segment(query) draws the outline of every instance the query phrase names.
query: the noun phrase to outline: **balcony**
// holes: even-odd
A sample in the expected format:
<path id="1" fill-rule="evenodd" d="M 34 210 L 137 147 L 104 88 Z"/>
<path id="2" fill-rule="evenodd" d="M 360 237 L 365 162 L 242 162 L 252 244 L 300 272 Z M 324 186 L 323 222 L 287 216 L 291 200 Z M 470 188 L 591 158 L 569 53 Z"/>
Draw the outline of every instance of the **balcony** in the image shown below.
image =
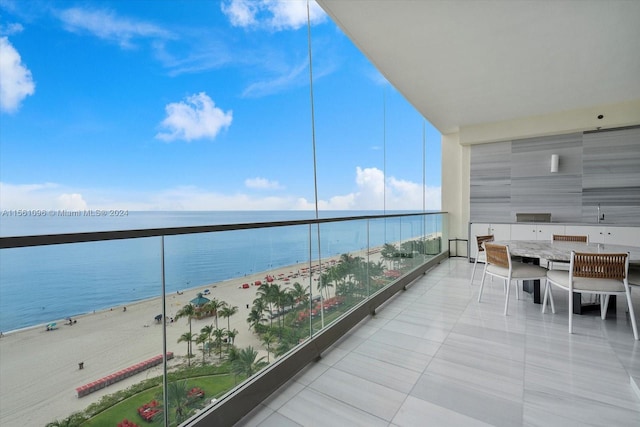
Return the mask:
<path id="1" fill-rule="evenodd" d="M 557 292 L 556 314 L 543 314 L 528 294 L 511 306 L 509 316 L 503 316 L 504 295 L 499 281 L 485 288 L 482 304 L 477 302 L 478 280 L 470 287 L 471 264 L 460 258 L 449 258 L 409 286 L 345 336 L 240 422 L 239 426 L 311 425 L 316 426 L 348 425 L 352 426 L 481 425 L 505 426 L 636 425 L 640 422 L 640 397 L 637 386 L 640 381 L 640 347 L 633 337 L 624 301 L 619 302 L 617 316 L 602 321 L 597 314 L 574 317 L 574 335 L 567 334 L 567 296 Z M 640 302 L 640 293 L 636 287 L 633 297 L 636 308 Z"/>
<path id="2" fill-rule="evenodd" d="M 13 237 L 1 238 L 2 328 L 5 334 L 0 341 L 0 403 L 3 408 L 0 423 L 41 425 L 63 419 L 71 425 L 138 424 L 164 416 L 163 408 L 168 408 L 165 426 L 186 422 L 197 425 L 199 416 L 215 416 L 226 426 L 238 420 L 276 389 L 417 277 L 446 256 L 444 247 L 446 214 L 404 214 L 325 219 Z M 241 370 L 234 363 L 244 352 L 253 354 L 252 371 Z M 280 290 L 280 299 L 269 299 L 258 311 L 256 301 L 272 288 Z M 172 402 L 176 387 L 185 387 L 184 402 Z M 290 290 L 298 288 L 304 291 L 295 297 Z M 226 303 L 215 308 L 206 302 Z"/>

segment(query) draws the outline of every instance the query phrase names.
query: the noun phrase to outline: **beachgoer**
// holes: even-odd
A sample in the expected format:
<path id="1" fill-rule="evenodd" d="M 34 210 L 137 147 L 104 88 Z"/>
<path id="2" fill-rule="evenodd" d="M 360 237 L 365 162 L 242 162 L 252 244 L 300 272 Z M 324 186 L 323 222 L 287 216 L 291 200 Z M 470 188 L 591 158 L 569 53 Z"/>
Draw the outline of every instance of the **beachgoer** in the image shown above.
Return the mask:
<path id="1" fill-rule="evenodd" d="M 126 312 L 127 310 L 126 306 L 123 307 L 123 312 Z"/>

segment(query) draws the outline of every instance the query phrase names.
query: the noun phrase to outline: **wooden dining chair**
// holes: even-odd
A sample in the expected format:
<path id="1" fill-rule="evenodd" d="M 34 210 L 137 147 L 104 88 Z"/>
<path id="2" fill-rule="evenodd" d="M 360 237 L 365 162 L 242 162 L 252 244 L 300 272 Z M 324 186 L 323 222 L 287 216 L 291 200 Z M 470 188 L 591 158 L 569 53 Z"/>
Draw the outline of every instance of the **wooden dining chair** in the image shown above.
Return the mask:
<path id="1" fill-rule="evenodd" d="M 477 245 L 478 249 L 477 255 L 476 255 L 470 282 L 470 285 L 473 284 L 474 277 L 476 272 L 477 262 L 486 263 L 486 254 L 484 248 L 483 243 L 488 242 L 494 242 L 494 235 L 485 235 L 483 236 L 476 236 Z"/>
<path id="2" fill-rule="evenodd" d="M 505 298 L 504 315 L 507 316 L 510 291 L 510 284 L 514 279 L 516 282 L 516 298 L 519 299 L 518 281 L 529 280 L 544 280 L 547 276 L 547 270 L 542 267 L 534 265 L 517 262 L 512 262 L 508 246 L 485 242 L 486 261 L 479 292 L 478 302 L 481 302 L 482 295 L 485 279 L 487 275 L 500 278 L 505 281 Z"/>
<path id="3" fill-rule="evenodd" d="M 552 237 L 552 241 L 557 242 L 555 241 L 568 242 L 576 242 L 588 244 L 588 235 L 560 235 L 554 234 Z M 567 270 L 569 266 L 569 262 L 563 260 L 559 260 L 547 259 L 547 269 L 553 269 L 555 262 L 562 266 Z"/>
<path id="4" fill-rule="evenodd" d="M 569 333 L 573 333 L 573 292 L 599 295 L 601 303 L 601 318 L 605 320 L 609 301 L 611 295 L 624 295 L 627 300 L 634 338 L 638 340 L 638 334 L 628 280 L 629 262 L 629 253 L 577 253 L 572 250 L 569 271 L 549 270 L 547 274 L 542 310 L 545 314 L 548 299 L 551 305 L 552 312 L 555 313 L 555 309 L 551 286 L 556 286 L 569 292 Z"/>

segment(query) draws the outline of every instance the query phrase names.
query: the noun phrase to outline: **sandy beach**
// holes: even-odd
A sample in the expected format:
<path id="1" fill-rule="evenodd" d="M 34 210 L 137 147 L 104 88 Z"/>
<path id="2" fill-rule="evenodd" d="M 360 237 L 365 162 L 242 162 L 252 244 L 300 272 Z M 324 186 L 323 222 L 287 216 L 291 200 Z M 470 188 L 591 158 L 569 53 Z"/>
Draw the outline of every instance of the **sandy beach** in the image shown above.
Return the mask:
<path id="1" fill-rule="evenodd" d="M 155 317 L 162 312 L 161 297 L 151 299 L 122 306 L 74 317 L 77 322 L 71 325 L 65 324 L 65 319 L 53 319 L 58 328 L 49 332 L 44 325 L 3 334 L 0 342 L 0 426 L 42 426 L 57 419 L 61 420 L 97 401 L 102 397 L 128 387 L 145 379 L 161 375 L 161 366 L 154 367 L 81 398 L 77 397 L 76 388 L 162 354 L 162 323 L 156 322 Z M 184 290 L 178 293 L 167 294 L 166 313 L 168 320 L 199 294 L 209 290 L 208 299 L 215 298 L 239 309 L 230 319 L 230 328 L 238 331 L 234 344 L 239 348 L 253 346 L 259 353 L 258 357 L 268 355 L 259 338 L 249 328 L 247 318 L 259 287 L 253 284 L 257 281 L 265 282 L 267 274 L 274 278 L 274 282 L 285 288 L 298 282 L 305 287 L 312 285 L 313 293 L 317 292 L 316 281 L 318 276 L 319 262 L 315 260 L 312 267 L 315 273 L 309 277 L 309 263 L 302 263 Z M 174 322 L 167 322 L 167 351 L 174 353 L 175 358 L 169 361 L 169 367 L 186 363 L 187 343 L 177 341 L 182 334 L 189 331 L 188 319 L 182 318 Z M 381 260 L 381 247 L 370 251 L 362 250 L 350 254 L 374 262 Z M 214 324 L 215 318 L 192 319 L 192 332 L 196 336 L 202 327 Z M 338 262 L 340 255 L 322 259 L 322 271 Z M 195 364 L 201 362 L 202 354 L 195 342 L 193 348 Z M 218 318 L 219 328 L 227 328 L 227 318 Z M 83 363 L 83 369 L 79 369 L 79 363 Z"/>
<path id="2" fill-rule="evenodd" d="M 155 367 L 81 398 L 76 397 L 76 388 L 153 357 L 162 354 L 162 324 L 155 321 L 155 316 L 162 312 L 160 297 L 126 305 L 126 312 L 123 306 L 75 317 L 77 324 L 65 325 L 65 319 L 51 319 L 57 323 L 57 329 L 50 331 L 41 326 L 4 334 L 0 340 L 0 426 L 42 426 L 56 419 L 62 419 L 98 400 L 103 396 L 125 388 L 146 378 L 161 375 L 161 367 Z M 169 294 L 166 300 L 166 317 L 171 318 L 185 305 L 206 289 L 210 290 L 209 299 L 215 298 L 239 309 L 230 319 L 230 327 L 239 331 L 234 343 L 240 348 L 252 346 L 259 351 L 259 356 L 266 356 L 266 352 L 257 336 L 248 329 L 247 318 L 258 288 L 252 284 L 259 280 L 264 283 L 266 272 Z M 189 331 L 188 319 L 182 318 L 172 323 L 167 323 L 167 351 L 173 352 L 176 357 L 169 364 L 185 363 L 187 344 L 176 342 L 182 334 Z M 276 278 L 275 282 L 285 287 L 296 281 L 307 287 L 311 278 L 301 276 L 284 279 L 304 271 L 308 263 L 280 268 L 268 273 Z M 203 326 L 214 324 L 214 318 L 192 319 L 192 332 L 196 335 Z M 201 362 L 202 354 L 194 343 L 195 362 Z M 219 328 L 227 328 L 227 318 L 218 318 Z M 246 283 L 251 284 L 247 290 L 241 286 Z M 83 362 L 83 369 L 79 369 L 79 362 Z"/>

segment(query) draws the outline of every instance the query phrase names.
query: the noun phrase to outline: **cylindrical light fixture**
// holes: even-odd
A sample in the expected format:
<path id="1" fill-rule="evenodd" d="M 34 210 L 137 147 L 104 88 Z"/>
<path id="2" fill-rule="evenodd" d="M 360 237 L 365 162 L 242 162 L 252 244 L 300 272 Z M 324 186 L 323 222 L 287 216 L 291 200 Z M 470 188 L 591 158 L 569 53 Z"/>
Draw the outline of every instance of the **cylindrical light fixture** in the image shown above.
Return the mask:
<path id="1" fill-rule="evenodd" d="M 556 154 L 552 154 L 551 159 L 551 163 L 550 172 L 552 173 L 556 173 L 558 172 L 559 160 L 559 156 Z"/>

